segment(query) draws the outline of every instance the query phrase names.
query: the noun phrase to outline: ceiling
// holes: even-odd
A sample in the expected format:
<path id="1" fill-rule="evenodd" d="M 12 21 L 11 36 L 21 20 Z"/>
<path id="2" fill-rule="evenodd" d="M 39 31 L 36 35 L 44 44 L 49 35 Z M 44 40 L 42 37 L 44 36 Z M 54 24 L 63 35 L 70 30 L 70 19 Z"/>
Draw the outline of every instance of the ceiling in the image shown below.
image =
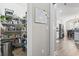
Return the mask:
<path id="1" fill-rule="evenodd" d="M 62 3 L 58 3 L 57 5 L 56 3 L 57 11 L 57 18 L 64 21 L 70 20 L 69 19 L 77 16 L 78 18 L 79 16 L 79 3 L 64 3 L 66 4 Z M 65 20 L 66 19 L 68 20 Z"/>
<path id="2" fill-rule="evenodd" d="M 27 3 L 16 3 L 17 5 L 27 7 Z"/>

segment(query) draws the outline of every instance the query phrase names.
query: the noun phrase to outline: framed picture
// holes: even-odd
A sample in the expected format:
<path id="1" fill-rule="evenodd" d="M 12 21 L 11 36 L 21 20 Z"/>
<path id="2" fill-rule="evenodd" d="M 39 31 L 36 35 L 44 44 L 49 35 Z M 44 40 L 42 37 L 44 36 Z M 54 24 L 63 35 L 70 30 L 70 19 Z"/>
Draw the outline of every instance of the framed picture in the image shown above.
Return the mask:
<path id="1" fill-rule="evenodd" d="M 41 23 L 46 24 L 48 19 L 48 16 L 46 11 L 42 9 L 38 8 L 35 8 L 35 22 L 37 23 Z"/>

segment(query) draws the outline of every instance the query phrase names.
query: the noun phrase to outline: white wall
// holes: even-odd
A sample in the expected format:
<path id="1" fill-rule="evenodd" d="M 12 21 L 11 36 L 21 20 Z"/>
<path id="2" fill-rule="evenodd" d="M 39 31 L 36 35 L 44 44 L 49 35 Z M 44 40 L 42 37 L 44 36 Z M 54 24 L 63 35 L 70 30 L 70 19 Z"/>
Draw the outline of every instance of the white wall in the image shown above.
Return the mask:
<path id="1" fill-rule="evenodd" d="M 28 6 L 28 12 L 27 16 L 28 14 L 27 18 L 28 16 L 27 21 L 27 29 L 28 27 L 27 31 L 28 31 L 27 35 L 28 39 L 27 37 L 28 43 L 27 47 L 28 45 L 27 49 L 27 55 L 40 56 L 44 56 L 49 55 L 49 46 L 50 48 L 49 43 L 49 18 L 47 24 L 43 24 L 37 23 L 34 22 L 35 19 L 34 14 L 35 16 L 34 9 L 37 8 L 35 7 L 40 8 L 47 11 L 49 17 L 49 8 L 50 10 L 49 6 L 50 7 L 49 3 L 35 3 L 33 4 L 28 4 L 29 8 Z"/>
<path id="2" fill-rule="evenodd" d="M 27 4 L 19 3 L 0 3 L 0 13 L 4 15 L 4 11 L 6 7 L 7 8 L 13 10 L 14 10 L 15 14 L 18 16 L 23 17 L 24 16 L 26 11 L 27 11 Z"/>

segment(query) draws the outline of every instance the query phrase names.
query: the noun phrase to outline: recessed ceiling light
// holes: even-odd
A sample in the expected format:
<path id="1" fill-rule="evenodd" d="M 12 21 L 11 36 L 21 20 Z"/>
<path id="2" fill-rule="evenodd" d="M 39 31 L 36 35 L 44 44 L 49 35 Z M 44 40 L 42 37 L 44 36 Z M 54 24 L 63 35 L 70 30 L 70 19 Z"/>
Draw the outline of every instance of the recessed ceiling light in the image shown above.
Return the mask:
<path id="1" fill-rule="evenodd" d="M 53 3 L 54 6 L 56 3 Z"/>
<path id="2" fill-rule="evenodd" d="M 67 5 L 67 3 L 64 3 L 64 5 Z"/>

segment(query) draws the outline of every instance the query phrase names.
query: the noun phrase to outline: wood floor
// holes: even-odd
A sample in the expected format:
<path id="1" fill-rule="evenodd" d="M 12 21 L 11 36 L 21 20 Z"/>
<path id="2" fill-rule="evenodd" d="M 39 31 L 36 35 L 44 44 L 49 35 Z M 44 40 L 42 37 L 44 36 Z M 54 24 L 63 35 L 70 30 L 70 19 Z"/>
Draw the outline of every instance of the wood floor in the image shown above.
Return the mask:
<path id="1" fill-rule="evenodd" d="M 26 51 L 24 51 L 26 52 L 22 51 L 22 48 L 18 48 L 16 49 L 12 52 L 14 56 L 26 56 L 27 55 Z"/>
<path id="2" fill-rule="evenodd" d="M 79 56 L 79 49 L 76 47 L 79 47 L 78 43 L 77 45 L 76 45 L 73 39 L 70 39 L 65 36 L 64 39 L 59 40 L 59 41 L 56 46 L 56 56 Z"/>

